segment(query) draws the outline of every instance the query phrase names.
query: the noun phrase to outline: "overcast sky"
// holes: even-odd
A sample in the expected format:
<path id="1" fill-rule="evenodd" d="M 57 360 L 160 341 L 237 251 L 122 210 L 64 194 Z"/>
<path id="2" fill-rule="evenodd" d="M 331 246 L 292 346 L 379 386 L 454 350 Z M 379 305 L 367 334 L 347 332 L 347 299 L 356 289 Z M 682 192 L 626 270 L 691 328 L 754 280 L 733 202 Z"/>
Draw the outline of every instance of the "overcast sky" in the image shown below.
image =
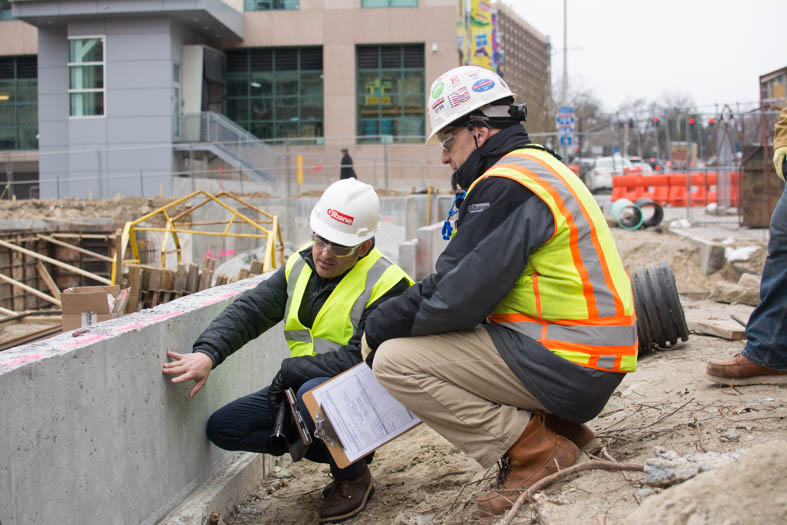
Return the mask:
<path id="1" fill-rule="evenodd" d="M 570 83 L 592 91 L 607 111 L 616 110 L 622 103 L 643 97 L 658 104 L 668 95 L 688 94 L 701 112 L 713 112 L 715 104 L 734 103 L 756 103 L 759 99 L 758 76 L 787 66 L 787 0 L 670 0 L 652 1 L 630 0 L 567 0 L 568 74 Z M 559 87 L 563 69 L 563 0 L 502 0 L 539 31 L 551 37 L 552 47 L 553 86 Z"/>

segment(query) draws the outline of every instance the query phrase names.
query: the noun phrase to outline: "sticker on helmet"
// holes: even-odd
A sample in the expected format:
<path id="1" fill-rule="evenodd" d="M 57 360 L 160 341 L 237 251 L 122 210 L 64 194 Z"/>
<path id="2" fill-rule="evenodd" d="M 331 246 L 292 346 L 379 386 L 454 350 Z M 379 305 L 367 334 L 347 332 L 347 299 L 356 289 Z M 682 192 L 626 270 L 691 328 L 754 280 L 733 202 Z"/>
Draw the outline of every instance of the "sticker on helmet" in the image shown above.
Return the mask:
<path id="1" fill-rule="evenodd" d="M 433 99 L 437 99 L 442 93 L 444 88 L 444 84 L 442 82 L 438 82 L 433 89 L 431 94 Z"/>
<path id="2" fill-rule="evenodd" d="M 449 102 L 452 108 L 454 108 L 469 100 L 470 99 L 470 95 L 466 87 L 462 87 L 448 95 Z"/>
<path id="3" fill-rule="evenodd" d="M 445 99 L 446 98 L 442 97 L 435 101 L 432 105 L 432 111 L 436 114 L 442 111 L 445 107 Z"/>
<path id="4" fill-rule="evenodd" d="M 333 209 L 327 209 L 327 215 L 333 219 L 344 224 L 351 225 L 353 224 L 354 220 L 353 216 L 349 216 L 338 211 Z"/>
<path id="5" fill-rule="evenodd" d="M 460 83 L 460 79 L 459 76 L 453 75 L 455 76 L 451 76 L 450 79 L 451 86 L 454 86 Z"/>
<path id="6" fill-rule="evenodd" d="M 483 92 L 487 91 L 491 89 L 495 86 L 495 82 L 490 79 L 482 79 L 477 81 L 473 84 L 471 88 L 473 92 Z"/>

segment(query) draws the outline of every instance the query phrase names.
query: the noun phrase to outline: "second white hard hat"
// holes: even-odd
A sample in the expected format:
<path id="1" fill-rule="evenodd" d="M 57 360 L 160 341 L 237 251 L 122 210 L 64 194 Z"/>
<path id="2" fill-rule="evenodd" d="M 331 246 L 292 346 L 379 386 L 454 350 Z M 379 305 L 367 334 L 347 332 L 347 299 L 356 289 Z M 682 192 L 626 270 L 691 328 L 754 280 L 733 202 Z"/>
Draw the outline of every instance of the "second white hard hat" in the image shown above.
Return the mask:
<path id="1" fill-rule="evenodd" d="M 452 69 L 437 78 L 432 84 L 427 109 L 430 127 L 430 132 L 425 144 L 437 144 L 436 135 L 449 124 L 477 109 L 481 108 L 487 116 L 507 116 L 507 108 L 498 111 L 498 107 L 491 111 L 485 107 L 492 103 L 507 97 L 515 96 L 502 78 L 494 72 L 477 66 L 462 66 Z"/>
<path id="2" fill-rule="evenodd" d="M 380 219 L 380 200 L 373 187 L 354 178 L 338 180 L 325 190 L 317 204 L 311 212 L 310 223 L 313 232 L 331 242 L 347 246 L 354 246 L 374 236 L 377 231 Z"/>

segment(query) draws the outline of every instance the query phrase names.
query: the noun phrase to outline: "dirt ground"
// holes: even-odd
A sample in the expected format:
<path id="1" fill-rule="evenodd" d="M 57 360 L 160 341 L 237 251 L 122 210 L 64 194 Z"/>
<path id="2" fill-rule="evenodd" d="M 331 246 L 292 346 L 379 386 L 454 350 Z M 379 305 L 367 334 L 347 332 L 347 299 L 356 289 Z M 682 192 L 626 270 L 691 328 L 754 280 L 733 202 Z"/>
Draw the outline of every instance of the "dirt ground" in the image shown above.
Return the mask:
<path id="1" fill-rule="evenodd" d="M 786 438 L 787 429 L 787 386 L 722 387 L 704 379 L 705 363 L 712 358 L 732 356 L 742 348 L 742 342 L 692 334 L 687 342 L 641 357 L 638 370 L 624 380 L 601 414 L 589 423 L 606 447 L 602 459 L 641 464 L 654 455 L 654 446 L 673 450 L 681 456 L 704 452 L 731 452 Z M 627 517 L 649 498 L 666 498 L 653 504 L 675 518 L 670 523 L 702 524 L 721 523 L 752 523 L 750 502 L 761 507 L 760 523 L 780 523 L 787 519 L 787 504 L 783 498 L 776 504 L 760 496 L 764 488 L 737 484 L 738 476 L 760 474 L 738 460 L 725 488 L 726 494 L 701 477 L 663 491 L 645 486 L 641 473 L 594 470 L 579 473 L 547 488 L 536 507 L 525 504 L 510 523 L 585 524 L 631 523 Z M 364 512 L 346 523 L 357 525 L 395 524 L 402 525 L 493 523 L 499 520 L 480 520 L 473 515 L 475 497 L 490 487 L 497 468 L 485 470 L 424 424 L 378 450 L 371 466 L 376 489 Z M 697 246 L 670 233 L 613 231 L 629 271 L 663 258 L 673 268 L 686 319 L 730 319 L 731 313 L 746 320 L 753 307 L 740 304 L 724 304 L 707 299 L 715 282 L 747 272 L 759 274 L 764 260 L 765 246 L 749 261 L 707 277 L 701 273 Z M 293 463 L 287 457 L 249 500 L 223 519 L 227 525 L 296 524 L 317 522 L 322 488 L 330 481 L 327 467 L 304 461 Z M 772 473 L 777 485 L 767 487 L 770 493 L 787 493 L 787 477 L 783 468 Z M 672 512 L 670 506 L 685 500 L 693 502 L 689 511 Z M 703 494 L 709 491 L 727 501 L 726 506 Z M 657 512 L 643 508 L 648 516 L 660 516 Z M 664 523 L 663 514 L 652 523 Z M 734 493 L 737 504 L 728 503 Z M 636 516 L 637 524 L 648 519 Z"/>
<path id="2" fill-rule="evenodd" d="M 730 452 L 785 439 L 787 429 L 787 386 L 722 387 L 704 379 L 705 364 L 710 358 L 731 356 L 742 348 L 743 342 L 692 334 L 687 342 L 640 357 L 638 370 L 624 380 L 601 414 L 589 423 L 605 445 L 604 459 L 640 464 L 654 456 L 654 447 L 660 446 L 682 455 L 703 452 Z M 592 470 L 576 474 L 547 488 L 536 505 L 523 505 L 511 523 L 580 523 L 601 524 L 647 522 L 642 516 L 626 518 L 646 503 L 676 517 L 670 522 L 697 525 L 716 523 L 752 523 L 752 504 L 767 514 L 756 523 L 787 523 L 787 503 L 784 498 L 761 502 L 760 493 L 787 495 L 787 468 L 778 469 L 765 488 L 736 483 L 750 469 L 738 460 L 727 486 L 710 491 L 728 501 L 722 517 L 708 495 L 691 483 L 704 483 L 703 475 L 664 491 L 646 486 L 641 473 Z M 427 427 L 423 425 L 378 450 L 371 468 L 377 488 L 365 511 L 348 523 L 355 525 L 399 524 L 406 525 L 484 523 L 473 516 L 475 496 L 490 487 L 497 468 L 485 470 Z M 765 255 L 765 244 L 747 261 L 730 264 L 709 277 L 702 274 L 697 246 L 680 236 L 652 231 L 612 230 L 628 272 L 662 259 L 671 266 L 687 320 L 748 318 L 753 306 L 720 303 L 712 299 L 718 282 L 736 282 L 742 273 L 760 274 Z M 321 489 L 329 482 L 327 466 L 284 459 L 248 500 L 222 519 L 226 525 L 297 524 L 316 522 L 321 502 Z M 57 217 L 75 221 L 84 216 L 110 216 L 124 222 L 168 203 L 169 199 L 129 199 L 0 202 L 0 218 Z M 670 512 L 676 501 L 692 501 L 691 511 Z M 650 517 L 659 513 L 642 507 Z M 657 500 L 671 494 L 672 500 Z"/>

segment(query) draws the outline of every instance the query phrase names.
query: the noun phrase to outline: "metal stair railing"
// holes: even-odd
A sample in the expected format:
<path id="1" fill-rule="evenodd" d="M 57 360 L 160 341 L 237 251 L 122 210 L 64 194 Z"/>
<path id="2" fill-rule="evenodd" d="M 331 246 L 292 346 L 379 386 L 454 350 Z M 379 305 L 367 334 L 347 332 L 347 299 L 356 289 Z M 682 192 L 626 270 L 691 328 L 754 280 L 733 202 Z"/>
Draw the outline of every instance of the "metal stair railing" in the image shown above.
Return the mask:
<path id="1" fill-rule="evenodd" d="M 258 180 L 273 181 L 277 179 L 276 172 L 281 154 L 246 130 L 225 116 L 214 112 L 202 112 L 183 115 L 183 122 L 181 128 L 180 141 L 203 144 L 209 149 L 243 171 L 248 175 Z"/>

